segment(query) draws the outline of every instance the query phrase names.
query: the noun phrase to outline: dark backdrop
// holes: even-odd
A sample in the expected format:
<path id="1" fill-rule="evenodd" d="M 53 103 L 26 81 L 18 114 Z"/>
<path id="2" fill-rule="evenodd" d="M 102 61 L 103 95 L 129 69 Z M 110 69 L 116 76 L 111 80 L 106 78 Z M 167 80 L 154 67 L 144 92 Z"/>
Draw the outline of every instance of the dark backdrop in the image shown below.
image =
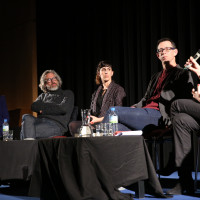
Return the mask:
<path id="1" fill-rule="evenodd" d="M 107 0 L 106 2 L 97 0 L 89 1 L 78 0 L 74 1 L 65 1 L 62 3 L 58 1 L 38 1 L 36 6 L 37 10 L 37 47 L 38 69 L 38 78 L 45 69 L 54 69 L 60 74 L 63 80 L 63 88 L 73 90 L 75 97 L 75 104 L 81 108 L 89 108 L 91 96 L 96 88 L 95 81 L 96 65 L 101 60 L 108 60 L 112 62 L 115 67 L 114 80 L 125 88 L 127 94 L 126 105 L 131 105 L 141 99 L 145 92 L 151 75 L 163 68 L 156 56 L 156 41 L 162 37 L 169 37 L 174 40 L 179 50 L 179 54 L 177 57 L 177 61 L 182 67 L 186 60 L 200 48 L 199 9 L 197 5 L 198 0 L 187 1 L 177 0 L 169 1 L 145 0 Z"/>

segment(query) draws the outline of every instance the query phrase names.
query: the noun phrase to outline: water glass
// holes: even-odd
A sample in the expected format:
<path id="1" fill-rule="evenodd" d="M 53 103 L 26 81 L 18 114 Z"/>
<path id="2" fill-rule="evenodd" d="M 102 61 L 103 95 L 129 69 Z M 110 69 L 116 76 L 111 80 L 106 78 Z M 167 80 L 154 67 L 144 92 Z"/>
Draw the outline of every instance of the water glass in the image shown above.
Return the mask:
<path id="1" fill-rule="evenodd" d="M 94 127 L 96 127 L 96 131 L 95 136 L 101 136 L 101 124 L 98 124 Z"/>
<path id="2" fill-rule="evenodd" d="M 112 136 L 113 134 L 113 124 L 111 123 L 102 123 L 100 124 L 101 126 L 101 132 L 103 135 L 104 136 Z"/>
<path id="3" fill-rule="evenodd" d="M 8 139 L 9 140 L 13 140 L 13 130 L 9 130 Z"/>
<path id="4" fill-rule="evenodd" d="M 109 136 L 113 136 L 113 125 L 115 124 L 111 123 L 108 123 L 108 127 L 107 134 Z"/>
<path id="5" fill-rule="evenodd" d="M 9 141 L 13 140 L 13 130 L 9 130 L 8 134 L 2 139 L 5 141 Z"/>

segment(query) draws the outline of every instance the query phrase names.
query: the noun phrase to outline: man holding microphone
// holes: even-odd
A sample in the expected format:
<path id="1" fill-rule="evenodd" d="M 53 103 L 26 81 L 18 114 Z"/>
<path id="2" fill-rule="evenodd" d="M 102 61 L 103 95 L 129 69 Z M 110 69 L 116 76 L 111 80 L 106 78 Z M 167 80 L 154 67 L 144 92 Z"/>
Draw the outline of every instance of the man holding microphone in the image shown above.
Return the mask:
<path id="1" fill-rule="evenodd" d="M 174 101 L 171 106 L 171 117 L 173 129 L 174 138 L 175 160 L 175 167 L 178 171 L 179 178 L 178 182 L 175 187 L 167 192 L 167 194 L 190 194 L 190 195 L 194 194 L 194 182 L 192 178 L 192 164 L 191 166 L 193 156 L 192 155 L 192 134 L 200 134 L 200 83 L 197 86 L 198 90 L 192 89 L 193 99 L 179 99 Z M 185 65 L 188 69 L 194 72 L 200 78 L 200 66 L 193 57 L 189 58 Z"/>

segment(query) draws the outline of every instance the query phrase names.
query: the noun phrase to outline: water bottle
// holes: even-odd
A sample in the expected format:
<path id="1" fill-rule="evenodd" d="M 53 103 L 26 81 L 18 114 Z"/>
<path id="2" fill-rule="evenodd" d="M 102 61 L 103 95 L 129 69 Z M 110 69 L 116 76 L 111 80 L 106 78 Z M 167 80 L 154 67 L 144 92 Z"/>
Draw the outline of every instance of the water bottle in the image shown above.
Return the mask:
<path id="1" fill-rule="evenodd" d="M 109 116 L 109 123 L 113 124 L 112 125 L 112 134 L 114 134 L 117 130 L 118 132 L 118 116 L 115 112 L 115 107 L 111 107 L 110 111 L 111 109 Z"/>
<path id="2" fill-rule="evenodd" d="M 3 139 L 5 142 L 8 138 L 9 134 L 9 125 L 7 119 L 4 119 L 3 128 Z"/>

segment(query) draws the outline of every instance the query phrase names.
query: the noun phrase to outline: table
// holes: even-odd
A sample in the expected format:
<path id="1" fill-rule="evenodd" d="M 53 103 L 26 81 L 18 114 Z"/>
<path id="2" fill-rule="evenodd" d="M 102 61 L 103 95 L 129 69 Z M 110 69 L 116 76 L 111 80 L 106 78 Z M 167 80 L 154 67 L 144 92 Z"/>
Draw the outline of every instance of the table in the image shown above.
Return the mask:
<path id="1" fill-rule="evenodd" d="M 22 141 L 0 142 L 0 155 L 3 161 L 0 164 L 0 169 L 5 168 L 0 173 L 0 179 L 2 180 L 19 178 L 30 181 L 29 196 L 39 196 L 44 199 L 75 200 L 87 199 L 104 200 L 119 199 L 128 200 L 132 199 L 132 195 L 120 193 L 117 188 L 122 186 L 125 187 L 143 180 L 152 188 L 152 193 L 160 197 L 164 197 L 163 193 L 145 143 L 142 136 L 123 136 L 119 137 L 105 137 L 83 138 L 55 138 L 30 141 Z"/>
<path id="2" fill-rule="evenodd" d="M 0 181 L 11 180 L 15 179 L 16 180 L 21 180 L 28 181 L 31 179 L 33 172 L 35 168 L 35 163 L 36 159 L 38 156 L 38 141 L 28 141 L 12 140 L 14 141 L 9 141 L 3 142 L 5 141 L 0 141 L 0 159 L 1 157 L 0 166 Z"/>

